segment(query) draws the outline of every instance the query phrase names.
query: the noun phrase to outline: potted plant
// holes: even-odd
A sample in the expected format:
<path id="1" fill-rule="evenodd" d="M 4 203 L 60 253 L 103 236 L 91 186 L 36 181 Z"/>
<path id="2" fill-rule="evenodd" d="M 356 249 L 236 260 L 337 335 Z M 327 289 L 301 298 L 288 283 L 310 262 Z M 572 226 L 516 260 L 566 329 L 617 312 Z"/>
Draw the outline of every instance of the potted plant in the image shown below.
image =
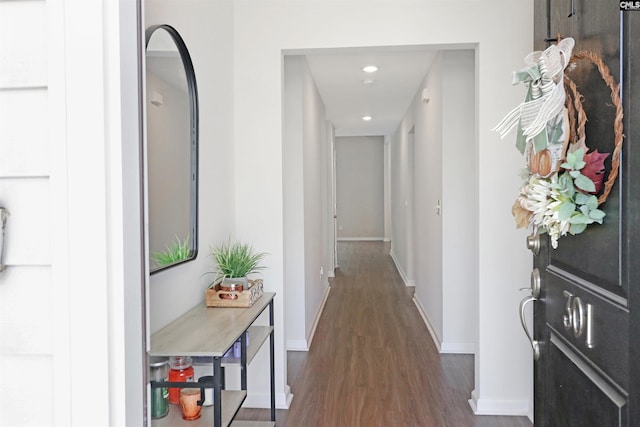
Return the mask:
<path id="1" fill-rule="evenodd" d="M 189 236 L 187 235 L 183 242 L 176 235 L 176 241 L 166 245 L 165 250 L 152 253 L 151 257 L 158 267 L 162 267 L 188 258 L 190 254 L 189 241 Z"/>
<path id="2" fill-rule="evenodd" d="M 264 268 L 260 263 L 267 253 L 254 253 L 252 245 L 246 243 L 229 241 L 217 247 L 210 248 L 210 255 L 214 258 L 216 265 L 215 277 L 210 286 L 211 288 L 220 282 L 221 289 L 227 291 L 241 291 L 247 287 L 247 276 L 252 273 L 255 273 Z"/>

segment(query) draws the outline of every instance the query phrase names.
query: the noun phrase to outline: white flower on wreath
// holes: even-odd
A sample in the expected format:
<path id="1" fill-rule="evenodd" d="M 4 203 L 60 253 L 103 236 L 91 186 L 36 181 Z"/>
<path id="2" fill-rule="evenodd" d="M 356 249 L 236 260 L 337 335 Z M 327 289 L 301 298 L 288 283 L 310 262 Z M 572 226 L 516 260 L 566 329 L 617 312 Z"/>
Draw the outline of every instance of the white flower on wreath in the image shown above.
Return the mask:
<path id="1" fill-rule="evenodd" d="M 528 184 L 524 186 L 520 193 L 519 202 L 522 207 L 531 213 L 530 224 L 542 231 L 547 231 L 551 238 L 551 243 L 554 248 L 557 248 L 559 237 L 565 235 L 570 231 L 570 219 L 559 220 L 559 209 L 561 204 L 566 201 L 566 197 L 562 196 L 556 187 L 557 181 L 557 173 L 546 179 L 543 179 L 531 176 Z"/>

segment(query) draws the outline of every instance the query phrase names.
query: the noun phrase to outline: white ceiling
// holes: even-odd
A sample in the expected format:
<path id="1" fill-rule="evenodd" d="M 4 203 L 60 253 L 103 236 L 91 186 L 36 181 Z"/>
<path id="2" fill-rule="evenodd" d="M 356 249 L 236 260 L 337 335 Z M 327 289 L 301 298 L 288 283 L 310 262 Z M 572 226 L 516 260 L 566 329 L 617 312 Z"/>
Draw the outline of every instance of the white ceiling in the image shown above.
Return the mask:
<path id="1" fill-rule="evenodd" d="M 324 103 L 327 117 L 335 126 L 336 136 L 356 136 L 393 134 L 399 125 L 401 120 L 419 89 L 437 53 L 437 49 L 424 47 L 392 47 L 394 48 L 348 49 L 324 51 L 305 52 L 310 69 Z M 374 73 L 365 73 L 361 68 L 372 64 L 378 66 L 378 71 Z M 366 115 L 372 116 L 373 120 L 366 122 L 360 118 Z M 374 79 L 375 83 L 368 85 L 361 83 L 367 79 Z"/>

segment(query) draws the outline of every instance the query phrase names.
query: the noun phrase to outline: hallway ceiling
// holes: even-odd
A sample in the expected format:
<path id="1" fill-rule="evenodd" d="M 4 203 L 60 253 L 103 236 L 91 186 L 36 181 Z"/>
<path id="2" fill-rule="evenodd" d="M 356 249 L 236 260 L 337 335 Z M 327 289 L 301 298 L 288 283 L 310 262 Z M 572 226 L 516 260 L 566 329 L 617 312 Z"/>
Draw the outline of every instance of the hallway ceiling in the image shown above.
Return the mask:
<path id="1" fill-rule="evenodd" d="M 419 89 L 438 51 L 434 48 L 420 47 L 391 47 L 383 48 L 324 50 L 306 54 L 307 61 L 319 92 L 325 105 L 327 118 L 334 124 L 337 136 L 364 136 L 393 134 Z M 365 73 L 361 68 L 373 64 L 379 68 L 375 73 Z M 372 116 L 372 120 L 368 121 L 361 120 L 364 115 Z M 374 84 L 363 84 L 366 79 L 374 79 Z"/>

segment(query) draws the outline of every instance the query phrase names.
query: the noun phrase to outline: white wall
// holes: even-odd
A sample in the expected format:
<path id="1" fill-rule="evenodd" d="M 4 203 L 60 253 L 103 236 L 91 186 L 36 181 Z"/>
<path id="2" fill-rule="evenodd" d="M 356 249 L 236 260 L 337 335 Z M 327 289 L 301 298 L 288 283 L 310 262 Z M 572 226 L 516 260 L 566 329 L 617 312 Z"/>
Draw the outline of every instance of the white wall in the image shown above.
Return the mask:
<path id="1" fill-rule="evenodd" d="M 360 136 L 358 137 L 336 137 L 336 143 L 338 236 L 338 240 L 384 240 L 384 136 Z"/>
<path id="2" fill-rule="evenodd" d="M 321 306 L 328 291 L 328 278 L 325 270 L 328 264 L 325 255 L 324 248 L 330 244 L 327 239 L 326 229 L 328 222 L 325 207 L 327 203 L 328 165 L 329 158 L 328 153 L 330 148 L 326 133 L 326 117 L 324 105 L 305 59 L 303 63 L 303 118 L 304 128 L 303 132 L 304 196 L 305 295 L 305 335 L 308 346 L 310 345 Z M 283 161 L 285 168 L 290 164 L 291 158 Z M 292 321 L 298 321 L 295 317 Z"/>
<path id="3" fill-rule="evenodd" d="M 442 103 L 443 109 L 442 134 L 442 242 L 443 330 L 441 352 L 466 353 L 474 353 L 477 336 L 475 325 L 478 313 L 477 305 L 478 247 L 477 234 L 475 228 L 475 214 L 478 209 L 478 193 L 472 183 L 477 181 L 477 147 L 475 141 L 475 52 L 471 50 L 443 51 L 443 60 Z M 434 208 L 432 200 L 430 207 L 428 202 L 426 207 L 433 212 Z"/>
<path id="4" fill-rule="evenodd" d="M 271 253 L 266 279 L 277 293 L 283 292 L 283 173 L 282 80 L 282 49 L 293 51 L 313 48 L 406 45 L 477 44 L 477 139 L 479 146 L 478 173 L 475 185 L 479 195 L 479 207 L 474 225 L 478 235 L 478 284 L 479 306 L 478 327 L 479 351 L 476 361 L 476 388 L 473 402 L 478 412 L 525 412 L 530 390 L 531 357 L 517 320 L 518 286 L 527 282 L 530 259 L 523 244 L 524 233 L 514 231 L 510 210 L 518 186 L 517 167 L 495 167 L 499 165 L 519 164 L 518 153 L 506 145 L 490 130 L 505 112 L 521 100 L 522 93 L 508 90 L 511 72 L 521 66 L 523 56 L 530 51 L 533 19 L 532 2 L 498 1 L 471 1 L 459 3 L 402 1 L 388 2 L 370 2 L 365 9 L 359 1 L 319 2 L 252 1 L 242 0 L 234 4 L 235 76 L 235 164 L 246 169 L 236 168 L 236 227 L 240 236 L 250 236 L 258 245 Z M 283 321 L 284 309 L 277 305 L 276 324 Z M 251 207 L 261 205 L 260 220 L 256 220 Z M 284 351 L 276 356 L 277 365 L 284 365 Z M 276 330 L 276 340 L 282 340 L 281 331 Z"/>
<path id="5" fill-rule="evenodd" d="M 112 424 L 141 425 L 144 415 L 139 409 L 144 406 L 144 394 L 140 386 L 144 378 L 146 368 L 143 337 L 145 328 L 143 320 L 143 299 L 145 255 L 142 235 L 143 225 L 142 216 L 143 202 L 140 192 L 142 185 L 140 170 L 140 138 L 142 126 L 140 122 L 140 89 L 142 82 L 138 81 L 139 57 L 142 41 L 138 26 L 140 5 L 127 0 L 120 0 L 118 9 L 111 3 L 109 18 L 119 24 L 119 38 L 118 43 L 120 62 L 110 61 L 110 75 L 119 77 L 120 97 L 115 96 L 111 101 L 120 117 L 120 144 L 114 144 L 109 157 L 113 159 L 117 186 L 122 192 L 120 205 L 117 191 L 109 202 L 111 220 L 120 226 L 117 244 L 110 244 L 111 256 L 119 261 L 115 266 L 122 264 L 122 272 L 114 276 L 115 283 L 111 285 L 111 312 L 109 316 L 113 329 L 124 332 L 124 343 L 120 343 L 121 338 L 114 332 L 109 337 L 111 358 L 110 369 L 111 386 L 110 391 L 110 420 Z M 114 46 L 107 56 L 111 58 L 117 55 Z M 114 132 L 113 137 L 117 140 L 118 132 Z"/>
<path id="6" fill-rule="evenodd" d="M 50 302 L 55 290 L 52 278 L 50 215 L 51 211 L 49 150 L 56 146 L 47 137 L 47 89 L 46 6 L 44 1 L 32 2 L 0 2 L 0 40 L 4 40 L 0 62 L 0 118 L 0 206 L 9 209 L 4 244 L 6 270 L 0 274 L 0 385 L 0 424 L 9 426 L 38 425 L 53 425 L 54 410 L 53 405 L 54 393 L 52 367 L 54 362 L 53 325 L 52 320 L 57 310 Z M 39 389 L 43 398 L 40 410 L 34 412 L 28 397 L 33 389 L 29 382 L 42 381 Z"/>
<path id="7" fill-rule="evenodd" d="M 439 350 L 444 353 L 474 353 L 477 339 L 476 335 L 478 272 L 478 245 L 475 229 L 478 193 L 473 183 L 477 181 L 475 130 L 475 51 L 466 50 L 445 50 L 439 53 L 415 96 L 411 106 L 394 138 L 399 156 L 404 152 L 401 148 L 410 144 L 411 135 L 406 135 L 406 128 L 415 127 L 415 226 L 416 234 L 415 255 L 416 260 L 415 301 L 422 310 Z M 392 179 L 402 182 L 406 181 L 404 169 L 399 169 Z M 423 87 L 431 93 L 429 102 L 425 103 L 421 96 Z"/>
<path id="8" fill-rule="evenodd" d="M 415 152 L 414 133 L 413 120 L 408 114 L 402 121 L 398 129 L 391 139 L 390 148 L 390 169 L 389 167 L 391 192 L 390 199 L 391 223 L 392 236 L 390 253 L 406 286 L 415 286 L 415 273 L 413 269 L 414 245 L 415 240 L 411 235 L 413 228 L 409 211 L 414 209 L 414 193 L 410 188 L 415 178 L 413 169 Z"/>
<path id="9" fill-rule="evenodd" d="M 0 138 L 2 149 L 1 203 L 11 211 L 7 233 L 7 271 L 0 273 L 1 329 L 0 366 L 2 389 L 0 396 L 0 424 L 13 426 L 32 425 L 85 425 L 88 418 L 95 426 L 142 424 L 142 351 L 141 298 L 142 257 L 138 169 L 138 104 L 136 3 L 129 1 L 102 3 L 66 1 L 54 2 L 26 1 L 0 3 L 0 39 L 13 41 L 4 45 L 0 68 L 0 110 L 4 119 Z M 91 379 L 103 387 L 88 385 L 86 372 L 92 372 Z M 34 411 L 33 392 L 37 382 L 38 406 Z"/>
<path id="10" fill-rule="evenodd" d="M 205 291 L 214 276 L 204 273 L 214 271 L 214 261 L 209 254 L 210 248 L 235 238 L 252 244 L 257 252 L 270 252 L 268 248 L 248 235 L 237 236 L 235 225 L 235 208 L 234 171 L 236 167 L 243 171 L 251 166 L 241 163 L 237 167 L 234 162 L 234 135 L 233 88 L 234 76 L 233 53 L 233 1 L 219 0 L 210 1 L 190 0 L 146 0 L 144 9 L 145 27 L 160 24 L 170 24 L 180 33 L 189 51 L 193 63 L 198 89 L 199 117 L 199 176 L 198 199 L 198 254 L 195 260 L 151 275 L 148 285 L 149 333 L 155 332 L 194 306 L 204 303 Z M 268 364 L 260 358 L 267 360 L 269 355 L 262 350 L 249 367 L 249 386 L 247 404 L 265 399 L 262 382 L 268 379 Z M 238 386 L 239 372 L 228 369 L 228 387 Z M 260 209 L 257 204 L 250 209 L 258 222 Z M 211 372 L 210 366 L 195 366 L 199 373 Z M 266 290 L 270 290 L 266 279 Z"/>
<path id="11" fill-rule="evenodd" d="M 304 58 L 300 56 L 284 56 L 283 144 L 283 150 L 291 160 L 283 170 L 283 191 L 286 196 L 283 200 L 284 204 L 283 214 L 284 224 L 284 282 L 285 286 L 284 295 L 285 316 L 286 322 L 285 329 L 287 348 L 293 350 L 298 349 L 303 350 L 307 349 L 305 322 L 293 319 L 306 319 L 305 288 L 304 218 L 304 178 L 303 143 L 304 139 L 303 102 L 304 77 L 303 64 Z"/>
<path id="12" fill-rule="evenodd" d="M 233 6 L 231 1 L 209 1 L 187 0 L 178 2 L 171 0 L 146 0 L 144 8 L 145 28 L 156 24 L 170 24 L 180 33 L 189 51 L 195 71 L 199 98 L 199 225 L 198 254 L 195 260 L 151 275 L 149 286 L 150 333 L 155 332 L 194 306 L 204 301 L 205 290 L 213 276 L 203 274 L 214 269 L 214 263 L 209 254 L 209 246 L 215 246 L 234 236 L 234 218 L 233 109 L 233 44 L 228 41 L 232 39 L 233 23 Z M 266 250 L 255 242 L 254 248 L 260 252 Z"/>
<path id="13" fill-rule="evenodd" d="M 284 132 L 283 145 L 285 154 L 283 160 L 284 224 L 284 272 L 285 282 L 286 338 L 287 348 L 291 350 L 308 350 L 317 319 L 328 288 L 327 273 L 320 274 L 321 268 L 325 271 L 330 263 L 328 259 L 331 253 L 325 249 L 330 246 L 328 199 L 330 146 L 324 106 L 311 75 L 305 56 L 284 56 L 284 107 L 283 114 Z"/>
<path id="14" fill-rule="evenodd" d="M 335 183 L 336 179 L 335 163 L 335 129 L 331 121 L 326 121 L 326 155 L 327 159 L 326 166 L 326 177 L 327 181 L 326 188 L 326 199 L 324 207 L 326 217 L 326 221 L 323 221 L 326 227 L 325 231 L 327 244 L 325 248 L 326 272 L 328 278 L 335 277 L 336 262 L 337 256 L 337 232 L 336 187 Z"/>
<path id="15" fill-rule="evenodd" d="M 417 250 L 420 260 L 425 259 L 425 263 L 419 261 L 420 269 L 417 276 L 417 281 L 426 286 L 417 286 L 416 293 L 416 298 L 423 303 L 430 318 L 433 322 L 434 328 L 441 341 L 443 336 L 443 298 L 442 243 L 443 239 L 442 216 L 437 213 L 436 206 L 437 200 L 442 200 L 443 171 L 442 160 L 443 130 L 442 124 L 443 118 L 443 102 L 446 95 L 443 92 L 442 81 L 445 71 L 441 53 L 439 54 L 425 80 L 425 87 L 429 88 L 431 99 L 427 105 L 423 103 L 416 97 L 413 104 L 422 110 L 426 116 L 426 121 L 418 120 L 416 124 L 418 139 L 424 143 L 419 144 L 417 156 L 419 165 L 423 165 L 423 159 L 427 162 L 424 168 L 420 169 L 417 179 L 421 186 L 417 203 L 417 212 L 416 217 L 420 219 L 416 225 L 418 230 L 417 237 L 420 246 Z"/>
<path id="16" fill-rule="evenodd" d="M 384 208 L 384 241 L 392 241 L 392 224 L 391 203 L 392 199 L 391 180 L 391 135 L 385 135 L 384 138 Z"/>
<path id="17" fill-rule="evenodd" d="M 396 134 L 396 141 L 403 145 L 407 144 L 407 128 L 415 127 L 415 228 L 416 232 L 415 243 L 416 274 L 415 279 L 415 299 L 423 309 L 428 319 L 431 333 L 435 335 L 437 343 L 441 343 L 443 339 L 443 274 L 442 261 L 443 257 L 442 244 L 443 238 L 442 217 L 436 210 L 436 202 L 443 199 L 442 134 L 443 100 L 447 94 L 443 94 L 442 81 L 444 75 L 442 52 L 439 51 L 424 81 L 417 92 L 409 111 L 403 120 L 399 130 Z M 422 88 L 428 88 L 431 98 L 427 104 L 421 101 Z"/>

